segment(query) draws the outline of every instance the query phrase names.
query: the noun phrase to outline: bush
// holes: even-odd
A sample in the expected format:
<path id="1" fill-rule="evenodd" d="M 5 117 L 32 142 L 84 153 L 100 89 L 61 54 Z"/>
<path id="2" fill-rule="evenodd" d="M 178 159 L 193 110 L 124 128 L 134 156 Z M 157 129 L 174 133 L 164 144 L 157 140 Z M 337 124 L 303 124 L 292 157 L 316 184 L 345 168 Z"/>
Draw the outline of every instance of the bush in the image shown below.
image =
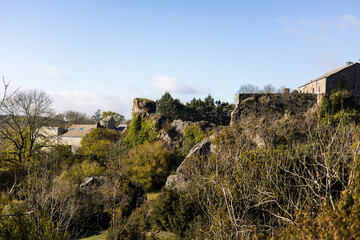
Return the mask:
<path id="1" fill-rule="evenodd" d="M 101 163 L 104 164 L 109 153 L 111 149 L 116 142 L 118 140 L 119 136 L 115 131 L 105 128 L 98 128 L 93 130 L 89 133 L 85 135 L 83 139 L 81 141 L 81 149 L 82 153 L 88 156 L 92 159 L 96 160 Z"/>
<path id="2" fill-rule="evenodd" d="M 184 134 L 185 140 L 189 141 L 192 145 L 199 143 L 202 139 L 203 141 L 204 135 L 202 131 L 198 125 L 194 124 L 186 126 L 184 130 Z"/>
<path id="3" fill-rule="evenodd" d="M 129 175 L 131 180 L 136 183 L 144 187 L 145 191 L 151 191 L 159 189 L 163 186 L 165 182 L 167 177 L 170 173 L 172 162 L 171 155 L 167 148 L 165 148 L 162 142 L 158 141 L 153 143 L 145 143 L 131 149 L 128 154 L 128 158 L 124 160 L 125 168 Z"/>
<path id="4" fill-rule="evenodd" d="M 319 114 L 321 119 L 325 122 L 332 122 L 339 123 L 341 119 L 342 123 L 348 123 L 354 121 L 359 121 L 359 114 L 355 106 L 354 99 L 352 93 L 348 91 L 344 90 L 340 90 L 333 93 L 329 96 L 324 96 L 321 102 Z"/>
<path id="5" fill-rule="evenodd" d="M 23 209 L 21 205 L 17 204 L 18 205 L 11 204 L 8 211 L 5 213 L 4 211 L 0 211 L 0 215 L 5 215 L 0 218 L 0 239 L 15 239 L 13 240 L 22 239 L 33 240 L 44 239 L 65 240 L 70 238 L 69 234 L 63 231 L 60 226 L 58 226 L 47 216 L 42 216 L 39 212 L 35 211 L 28 213 Z M 1 201 L 0 205 L 2 205 Z"/>
<path id="6" fill-rule="evenodd" d="M 150 119 L 145 119 L 140 115 L 134 115 L 131 122 L 127 136 L 125 137 L 125 141 L 130 147 L 135 145 L 138 144 L 142 144 L 146 142 L 154 142 L 158 134 L 156 127 Z"/>
<path id="7" fill-rule="evenodd" d="M 164 230 L 170 231 L 179 235 L 183 237 L 188 229 L 189 229 L 192 222 L 197 214 L 194 201 L 187 195 L 183 194 L 179 194 L 171 190 L 162 192 L 157 201 L 153 204 L 151 212 L 149 218 L 149 220 L 153 229 Z"/>

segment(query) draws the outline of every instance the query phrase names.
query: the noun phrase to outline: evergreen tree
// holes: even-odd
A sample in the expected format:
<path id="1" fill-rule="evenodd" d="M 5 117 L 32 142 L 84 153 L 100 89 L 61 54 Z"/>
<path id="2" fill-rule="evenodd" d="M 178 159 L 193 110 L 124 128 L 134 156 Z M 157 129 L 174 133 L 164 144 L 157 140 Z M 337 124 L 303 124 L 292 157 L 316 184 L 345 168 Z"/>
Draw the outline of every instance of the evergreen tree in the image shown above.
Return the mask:
<path id="1" fill-rule="evenodd" d="M 156 105 L 157 113 L 159 113 L 172 120 L 173 119 L 180 119 L 182 115 L 184 107 L 184 106 L 180 101 L 179 99 L 173 99 L 169 92 L 165 92 L 165 93 L 160 99 L 156 101 Z"/>

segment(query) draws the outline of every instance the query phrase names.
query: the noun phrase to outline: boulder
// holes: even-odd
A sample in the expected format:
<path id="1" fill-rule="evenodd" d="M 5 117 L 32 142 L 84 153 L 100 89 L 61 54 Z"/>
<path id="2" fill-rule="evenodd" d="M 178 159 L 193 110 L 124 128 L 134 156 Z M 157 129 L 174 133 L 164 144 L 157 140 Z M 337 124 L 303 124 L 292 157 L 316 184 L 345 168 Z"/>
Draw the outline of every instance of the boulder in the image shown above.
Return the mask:
<path id="1" fill-rule="evenodd" d="M 165 186 L 165 188 L 170 189 L 177 191 L 184 191 L 187 186 L 190 182 L 190 178 L 188 176 L 192 170 L 193 161 L 197 161 L 197 158 L 206 157 L 210 155 L 214 151 L 215 145 L 214 147 L 213 141 L 220 131 L 218 131 L 210 136 L 204 139 L 193 147 L 180 165 L 177 169 L 175 173 L 168 176 Z"/>
<path id="2" fill-rule="evenodd" d="M 80 190 L 83 192 L 87 192 L 95 189 L 102 185 L 106 180 L 106 177 L 102 176 L 92 176 L 88 177 L 85 177 L 83 183 L 80 184 Z"/>
<path id="3" fill-rule="evenodd" d="M 141 98 L 135 98 L 133 101 L 132 115 L 139 114 L 143 114 L 148 115 L 156 112 L 156 102 L 153 101 L 149 99 Z"/>
<path id="4" fill-rule="evenodd" d="M 189 121 L 183 121 L 179 119 L 175 120 L 173 120 L 172 124 L 171 122 L 171 127 L 173 127 L 176 131 L 177 132 L 183 134 L 184 134 L 184 131 L 185 127 L 193 123 Z"/>

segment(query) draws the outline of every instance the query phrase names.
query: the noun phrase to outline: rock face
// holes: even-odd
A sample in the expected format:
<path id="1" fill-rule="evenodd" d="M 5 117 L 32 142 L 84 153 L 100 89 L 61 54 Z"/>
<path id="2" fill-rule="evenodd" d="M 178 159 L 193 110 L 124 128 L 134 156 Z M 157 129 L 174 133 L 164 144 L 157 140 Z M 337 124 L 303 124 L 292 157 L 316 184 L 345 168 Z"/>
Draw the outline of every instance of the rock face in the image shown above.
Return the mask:
<path id="1" fill-rule="evenodd" d="M 197 157 L 205 157 L 210 155 L 214 150 L 214 146 L 213 142 L 214 138 L 218 135 L 219 131 L 204 139 L 193 147 L 180 165 L 177 169 L 175 173 L 169 176 L 168 177 L 164 188 L 171 189 L 177 191 L 184 191 L 190 181 L 187 175 L 191 166 L 193 160 L 196 160 Z"/>
<path id="2" fill-rule="evenodd" d="M 235 108 L 231 114 L 231 120 L 230 124 L 231 126 L 240 121 L 244 117 L 251 115 L 256 116 L 260 116 L 267 120 L 273 121 L 283 117 L 286 115 L 301 115 L 308 111 L 309 108 L 317 103 L 317 96 L 313 94 L 296 94 L 298 93 L 284 94 L 256 93 L 254 94 L 239 94 L 237 97 L 237 103 Z"/>
<path id="3" fill-rule="evenodd" d="M 156 112 L 156 102 L 153 101 L 148 99 L 142 98 L 136 98 L 133 100 L 133 104 L 132 115 L 137 114 L 143 114 L 148 115 Z"/>
<path id="4" fill-rule="evenodd" d="M 85 193 L 95 189 L 102 185 L 105 182 L 106 178 L 107 177 L 101 176 L 89 176 L 91 177 L 86 177 L 83 182 L 83 183 L 80 184 L 80 188 L 82 192 L 86 192 Z"/>

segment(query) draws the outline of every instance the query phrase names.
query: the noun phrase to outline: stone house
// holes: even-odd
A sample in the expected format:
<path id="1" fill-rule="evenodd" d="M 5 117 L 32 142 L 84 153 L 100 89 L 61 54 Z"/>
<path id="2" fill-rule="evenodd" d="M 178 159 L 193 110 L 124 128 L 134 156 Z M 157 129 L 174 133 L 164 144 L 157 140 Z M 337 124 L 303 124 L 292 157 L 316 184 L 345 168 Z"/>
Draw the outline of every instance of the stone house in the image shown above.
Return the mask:
<path id="1" fill-rule="evenodd" d="M 109 129 L 115 129 L 116 125 L 116 122 L 112 116 L 109 116 L 105 118 L 100 120 L 100 127 L 108 128 Z"/>
<path id="2" fill-rule="evenodd" d="M 72 150 L 72 151 L 76 151 L 80 146 L 80 145 L 82 138 L 92 130 L 97 128 L 100 125 L 96 124 L 83 124 L 79 125 L 72 125 L 69 127 L 67 132 L 61 135 L 60 144 L 64 144 L 69 146 Z"/>
<path id="3" fill-rule="evenodd" d="M 351 62 L 347 62 L 347 65 L 329 72 L 321 76 L 298 88 L 298 93 L 306 93 L 323 95 L 324 94 L 329 94 L 333 91 L 335 91 L 340 88 L 344 88 L 348 89 L 352 91 L 357 102 L 360 102 L 360 61 L 355 63 Z"/>
<path id="4" fill-rule="evenodd" d="M 73 150 L 71 151 L 76 151 L 80 146 L 82 138 L 87 134 L 91 132 L 93 129 L 100 128 L 107 128 L 112 130 L 116 130 L 115 126 L 116 122 L 112 116 L 110 116 L 103 119 L 99 122 L 96 124 L 83 124 L 71 125 L 65 133 L 60 136 L 60 144 L 64 144 L 69 146 Z"/>

